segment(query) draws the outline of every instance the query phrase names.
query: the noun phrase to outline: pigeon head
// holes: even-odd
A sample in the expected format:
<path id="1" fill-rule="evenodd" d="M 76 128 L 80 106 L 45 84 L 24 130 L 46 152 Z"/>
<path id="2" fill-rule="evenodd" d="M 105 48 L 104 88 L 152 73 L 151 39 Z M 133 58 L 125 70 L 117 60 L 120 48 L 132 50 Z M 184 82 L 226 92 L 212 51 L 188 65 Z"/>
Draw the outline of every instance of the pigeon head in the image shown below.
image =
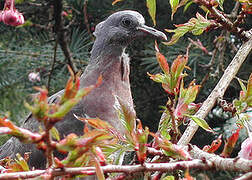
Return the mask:
<path id="1" fill-rule="evenodd" d="M 115 13 L 111 15 L 105 20 L 100 23 L 96 26 L 94 34 L 96 38 L 95 45 L 94 43 L 93 53 L 98 53 L 102 49 L 108 51 L 107 47 L 110 47 L 123 50 L 132 40 L 142 37 L 149 36 L 153 38 L 161 39 L 163 40 L 167 40 L 167 38 L 165 34 L 151 27 L 145 25 L 145 21 L 142 15 L 139 13 L 135 11 L 130 10 L 126 10 L 124 11 L 120 11 Z"/>

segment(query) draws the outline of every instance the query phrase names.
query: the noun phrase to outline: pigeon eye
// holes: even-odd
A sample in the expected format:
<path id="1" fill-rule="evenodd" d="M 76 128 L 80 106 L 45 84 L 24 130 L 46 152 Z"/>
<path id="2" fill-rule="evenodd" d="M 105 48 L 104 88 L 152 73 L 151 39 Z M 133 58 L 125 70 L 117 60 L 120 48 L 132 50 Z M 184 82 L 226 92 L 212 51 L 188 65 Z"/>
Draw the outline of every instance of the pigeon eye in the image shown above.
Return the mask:
<path id="1" fill-rule="evenodd" d="M 129 27 L 133 24 L 131 20 L 127 18 L 124 18 L 122 21 L 122 25 L 125 27 Z"/>

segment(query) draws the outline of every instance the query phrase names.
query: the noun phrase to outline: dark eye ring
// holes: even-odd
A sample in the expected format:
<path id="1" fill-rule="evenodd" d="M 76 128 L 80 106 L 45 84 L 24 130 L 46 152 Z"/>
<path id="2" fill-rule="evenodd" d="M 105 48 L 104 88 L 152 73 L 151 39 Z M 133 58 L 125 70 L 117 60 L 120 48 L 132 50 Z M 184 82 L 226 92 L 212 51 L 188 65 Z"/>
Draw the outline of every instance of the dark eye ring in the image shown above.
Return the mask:
<path id="1" fill-rule="evenodd" d="M 132 21 L 130 19 L 126 18 L 125 17 L 122 21 L 122 25 L 126 27 L 130 27 L 132 25 Z"/>

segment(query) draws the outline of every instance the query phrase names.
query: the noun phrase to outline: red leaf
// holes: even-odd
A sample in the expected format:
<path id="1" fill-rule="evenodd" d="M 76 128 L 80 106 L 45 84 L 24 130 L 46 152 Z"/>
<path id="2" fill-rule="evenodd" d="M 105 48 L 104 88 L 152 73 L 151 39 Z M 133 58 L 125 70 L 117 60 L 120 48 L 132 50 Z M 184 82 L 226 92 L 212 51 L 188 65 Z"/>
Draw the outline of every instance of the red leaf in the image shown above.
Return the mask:
<path id="1" fill-rule="evenodd" d="M 16 129 L 14 124 L 10 121 L 6 118 L 8 117 L 3 117 L 5 118 L 0 118 L 0 127 L 7 127 L 13 130 Z"/>
<path id="2" fill-rule="evenodd" d="M 239 134 L 240 128 L 238 128 L 235 133 L 234 133 L 230 136 L 225 144 L 223 151 L 221 154 L 222 157 L 228 157 L 230 156 L 237 141 L 239 137 Z"/>
<path id="3" fill-rule="evenodd" d="M 188 57 L 186 56 L 179 55 L 173 62 L 171 68 L 171 72 L 175 77 L 179 77 L 177 76 L 181 75 L 182 72 L 185 67 L 186 63 L 187 65 Z"/>
<path id="4" fill-rule="evenodd" d="M 166 59 L 164 55 L 157 51 L 156 53 L 156 57 L 159 64 L 161 68 L 165 74 L 169 74 L 169 66 Z"/>
<path id="5" fill-rule="evenodd" d="M 34 89 L 40 92 L 39 98 L 39 102 L 47 102 L 47 98 L 48 92 L 46 88 L 34 87 Z"/>
<path id="6" fill-rule="evenodd" d="M 95 147 L 95 152 L 97 156 L 101 166 L 107 165 L 106 164 L 106 158 L 102 151 L 100 147 Z"/>
<path id="7" fill-rule="evenodd" d="M 187 111 L 188 110 L 188 106 L 184 101 L 183 99 L 179 99 L 178 103 L 175 110 L 174 111 L 174 116 L 177 118 L 182 119 L 184 115 Z"/>
<path id="8" fill-rule="evenodd" d="M 205 146 L 204 145 L 203 150 L 210 153 L 213 153 L 221 146 L 222 140 L 221 141 L 222 136 L 221 134 L 218 138 L 211 143 L 211 146 L 207 145 L 209 146 Z"/>

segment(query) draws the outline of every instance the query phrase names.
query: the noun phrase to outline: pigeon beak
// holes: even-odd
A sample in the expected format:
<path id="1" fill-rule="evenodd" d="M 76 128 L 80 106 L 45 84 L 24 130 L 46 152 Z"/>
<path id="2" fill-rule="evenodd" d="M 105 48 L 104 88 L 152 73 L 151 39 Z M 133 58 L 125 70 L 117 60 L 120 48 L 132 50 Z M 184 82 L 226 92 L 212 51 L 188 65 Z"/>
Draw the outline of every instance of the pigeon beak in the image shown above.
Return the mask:
<path id="1" fill-rule="evenodd" d="M 167 41 L 167 37 L 164 33 L 153 28 L 145 25 L 142 25 L 138 27 L 138 31 L 139 30 L 149 35 L 151 35 L 157 38 Z"/>

